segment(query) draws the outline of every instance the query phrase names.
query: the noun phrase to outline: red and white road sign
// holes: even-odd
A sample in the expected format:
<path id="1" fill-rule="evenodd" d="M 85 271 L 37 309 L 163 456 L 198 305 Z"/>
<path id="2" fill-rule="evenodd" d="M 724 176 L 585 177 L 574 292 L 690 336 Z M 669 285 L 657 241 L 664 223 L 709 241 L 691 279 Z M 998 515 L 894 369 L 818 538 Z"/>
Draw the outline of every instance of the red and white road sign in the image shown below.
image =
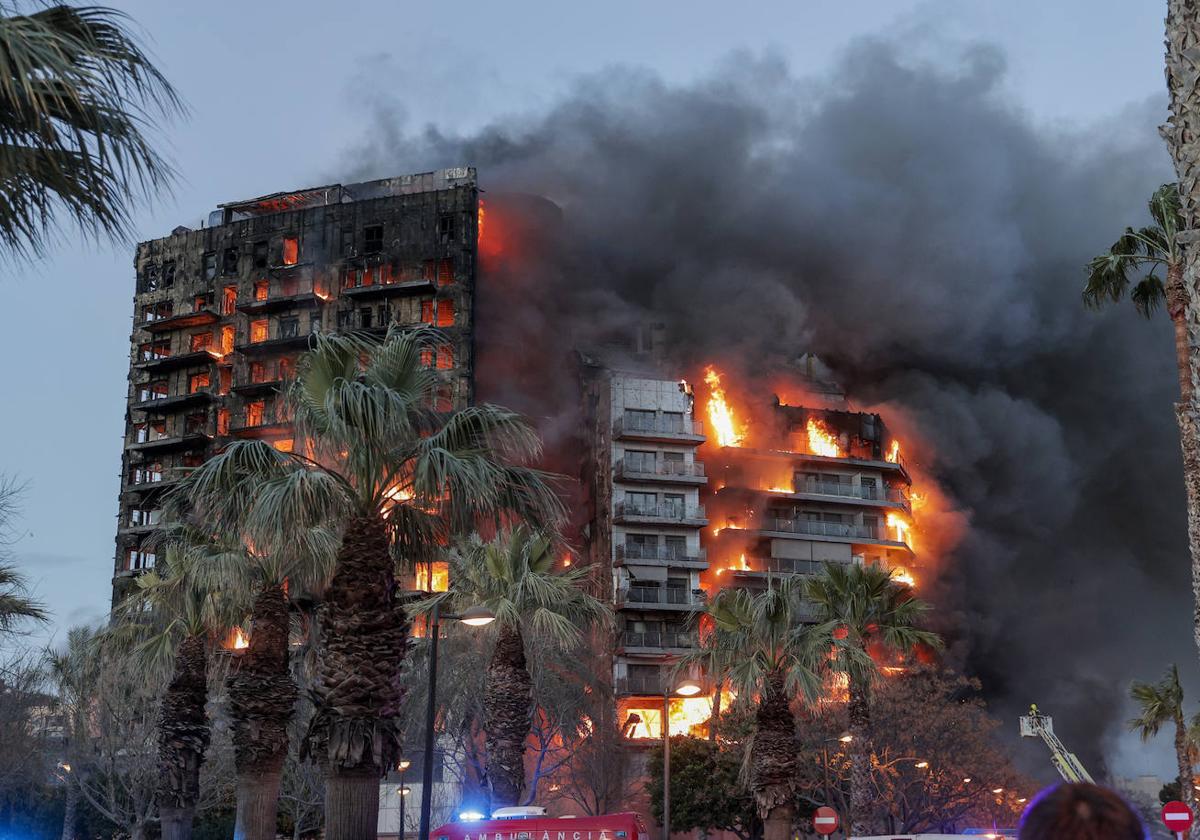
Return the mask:
<path id="1" fill-rule="evenodd" d="M 1169 830 L 1178 833 L 1187 832 L 1191 826 L 1194 818 L 1191 809 L 1182 801 L 1172 801 L 1164 805 L 1161 814 L 1163 822 Z"/>
<path id="2" fill-rule="evenodd" d="M 824 806 L 820 806 L 814 813 L 813 819 L 814 829 L 819 835 L 830 835 L 839 827 L 839 818 L 837 813 L 834 809 Z"/>

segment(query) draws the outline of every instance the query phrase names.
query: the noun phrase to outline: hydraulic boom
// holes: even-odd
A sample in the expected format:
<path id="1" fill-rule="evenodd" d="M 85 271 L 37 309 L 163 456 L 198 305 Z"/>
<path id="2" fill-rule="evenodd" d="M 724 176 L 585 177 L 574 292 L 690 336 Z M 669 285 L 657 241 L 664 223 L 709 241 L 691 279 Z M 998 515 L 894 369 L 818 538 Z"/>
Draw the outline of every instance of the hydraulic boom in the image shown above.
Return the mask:
<path id="1" fill-rule="evenodd" d="M 1053 732 L 1052 718 L 1040 713 L 1035 703 L 1030 708 L 1029 715 L 1020 717 L 1020 733 L 1022 737 L 1040 737 L 1050 750 L 1052 762 L 1062 777 L 1069 782 L 1093 782 L 1094 780 L 1076 756 L 1070 752 Z"/>

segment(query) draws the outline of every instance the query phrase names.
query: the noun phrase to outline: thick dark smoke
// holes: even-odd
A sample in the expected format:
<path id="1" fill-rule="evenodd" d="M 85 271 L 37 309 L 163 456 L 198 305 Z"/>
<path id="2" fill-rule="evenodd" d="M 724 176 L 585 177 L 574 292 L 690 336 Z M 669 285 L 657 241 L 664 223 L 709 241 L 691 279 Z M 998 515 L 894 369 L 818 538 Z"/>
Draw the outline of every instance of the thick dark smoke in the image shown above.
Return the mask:
<path id="1" fill-rule="evenodd" d="M 569 399 L 567 351 L 652 319 L 665 323 L 671 352 L 687 367 L 715 358 L 747 377 L 811 349 L 831 363 L 857 402 L 877 405 L 919 436 L 909 450 L 940 482 L 971 525 L 931 594 L 952 621 L 954 654 L 983 679 L 995 708 L 1010 720 L 1031 700 L 1054 712 L 1058 729 L 1096 773 L 1120 730 L 1129 679 L 1154 677 L 1172 660 L 1193 671 L 1180 462 L 1172 409 L 1175 388 L 1169 327 L 1164 315 L 1145 323 L 1126 304 L 1093 314 L 1079 303 L 1083 264 L 1127 224 L 1141 223 L 1152 188 L 1173 177 L 1154 127 L 1164 116 L 1156 101 L 1086 130 L 1040 129 L 1000 94 L 1005 62 L 995 49 L 973 46 L 941 66 L 910 63 L 896 43 L 861 41 L 823 79 L 796 79 L 781 62 L 741 55 L 701 82 L 677 88 L 641 71 L 615 70 L 584 79 L 545 112 L 501 122 L 468 137 L 380 130 L 391 141 L 355 152 L 346 180 L 471 163 L 492 195 L 507 191 L 547 196 L 562 208 L 561 220 L 541 226 L 537 243 L 515 236 L 505 247 L 534 249 L 542 264 L 481 293 L 481 352 L 518 357 L 495 396 L 567 422 L 554 400 Z M 1027 745 L 1035 765 L 1047 766 L 1041 749 Z"/>

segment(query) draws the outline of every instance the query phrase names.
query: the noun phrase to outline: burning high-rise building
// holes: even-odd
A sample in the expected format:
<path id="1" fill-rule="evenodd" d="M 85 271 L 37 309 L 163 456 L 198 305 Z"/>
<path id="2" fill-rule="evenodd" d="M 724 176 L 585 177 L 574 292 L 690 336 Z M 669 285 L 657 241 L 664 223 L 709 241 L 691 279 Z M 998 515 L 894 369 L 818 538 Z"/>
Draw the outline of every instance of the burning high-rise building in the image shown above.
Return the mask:
<path id="1" fill-rule="evenodd" d="M 382 335 L 391 326 L 429 325 L 443 330 L 446 341 L 425 359 L 444 378 L 437 400 L 446 407 L 466 405 L 473 397 L 473 318 L 479 200 L 474 168 L 463 167 L 362 183 L 306 189 L 220 205 L 199 229 L 177 227 L 170 236 L 139 244 L 135 260 L 136 285 L 113 598 L 129 578 L 156 564 L 150 535 L 158 527 L 161 494 L 179 478 L 183 468 L 197 465 L 227 441 L 239 438 L 265 439 L 281 450 L 292 447 L 292 430 L 279 394 L 294 374 L 297 358 L 317 331 L 360 330 Z"/>

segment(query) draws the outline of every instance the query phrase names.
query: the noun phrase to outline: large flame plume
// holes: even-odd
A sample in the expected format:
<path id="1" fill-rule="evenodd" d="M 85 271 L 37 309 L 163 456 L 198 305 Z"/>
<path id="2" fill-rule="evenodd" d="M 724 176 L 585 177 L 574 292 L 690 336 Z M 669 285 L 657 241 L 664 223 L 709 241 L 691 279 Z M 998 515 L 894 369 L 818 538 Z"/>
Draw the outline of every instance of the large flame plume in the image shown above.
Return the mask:
<path id="1" fill-rule="evenodd" d="M 727 401 L 725 393 L 721 385 L 721 377 L 711 365 L 706 367 L 704 380 L 711 390 L 707 407 L 709 422 L 716 437 L 718 445 L 722 447 L 741 447 L 744 436 L 737 429 L 733 413 Z"/>
<path id="2" fill-rule="evenodd" d="M 841 457 L 841 450 L 837 438 L 823 422 L 811 417 L 807 420 L 806 429 L 808 448 L 812 454 L 827 457 Z"/>

